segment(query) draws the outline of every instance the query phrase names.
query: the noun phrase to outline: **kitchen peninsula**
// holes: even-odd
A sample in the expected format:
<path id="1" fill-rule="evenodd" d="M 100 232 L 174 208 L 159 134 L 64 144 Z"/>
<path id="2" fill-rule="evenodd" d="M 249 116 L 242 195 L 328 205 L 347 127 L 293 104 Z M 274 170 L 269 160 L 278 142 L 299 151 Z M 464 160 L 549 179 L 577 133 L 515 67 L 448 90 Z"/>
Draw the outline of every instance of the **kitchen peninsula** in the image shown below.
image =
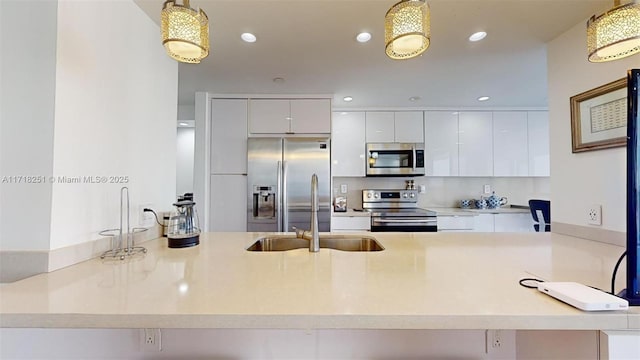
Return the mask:
<path id="1" fill-rule="evenodd" d="M 640 329 L 640 311 L 583 312 L 534 290 L 521 287 L 517 281 L 525 276 L 557 281 L 576 281 L 608 290 L 613 265 L 624 249 L 616 246 L 550 233 L 371 233 L 386 249 L 378 252 L 348 252 L 326 249 L 314 254 L 305 249 L 276 252 L 249 252 L 245 250 L 262 233 L 202 233 L 200 246 L 182 249 L 169 249 L 163 238 L 145 242 L 148 252 L 144 257 L 120 262 L 95 259 L 47 274 L 42 274 L 0 287 L 0 324 L 2 328 L 109 328 L 288 329 L 408 329 L 617 330 Z M 618 290 L 624 283 L 620 277 Z"/>

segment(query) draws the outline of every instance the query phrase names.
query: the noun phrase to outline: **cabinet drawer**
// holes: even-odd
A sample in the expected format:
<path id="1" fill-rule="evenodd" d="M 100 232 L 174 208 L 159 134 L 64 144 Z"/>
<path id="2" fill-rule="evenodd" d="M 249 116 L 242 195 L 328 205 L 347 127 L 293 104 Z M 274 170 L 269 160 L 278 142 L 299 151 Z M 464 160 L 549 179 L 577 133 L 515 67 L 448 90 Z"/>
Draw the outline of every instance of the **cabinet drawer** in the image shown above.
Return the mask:
<path id="1" fill-rule="evenodd" d="M 437 216 L 437 221 L 438 231 L 445 230 L 474 230 L 474 216 L 441 216 Z"/>
<path id="2" fill-rule="evenodd" d="M 331 216 L 331 231 L 354 230 L 369 231 L 371 223 L 370 217 L 366 216 L 345 217 L 341 216 Z"/>

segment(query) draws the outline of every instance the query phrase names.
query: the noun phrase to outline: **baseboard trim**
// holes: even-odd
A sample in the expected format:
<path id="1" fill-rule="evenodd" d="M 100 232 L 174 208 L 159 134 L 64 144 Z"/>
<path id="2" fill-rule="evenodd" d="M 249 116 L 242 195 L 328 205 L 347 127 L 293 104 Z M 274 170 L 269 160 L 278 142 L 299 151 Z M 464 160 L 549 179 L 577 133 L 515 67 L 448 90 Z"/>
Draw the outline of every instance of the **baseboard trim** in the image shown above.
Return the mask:
<path id="1" fill-rule="evenodd" d="M 622 232 L 611 230 L 585 226 L 556 222 L 552 222 L 551 227 L 551 231 L 555 233 L 586 239 L 623 247 L 626 247 L 626 232 Z"/>
<path id="2" fill-rule="evenodd" d="M 17 281 L 41 273 L 50 272 L 85 261 L 101 256 L 106 251 L 111 249 L 111 237 L 102 237 L 97 239 L 86 242 L 52 250 L 32 251 L 0 251 L 0 282 L 5 283 Z M 148 230 L 135 235 L 134 240 L 135 246 L 150 240 L 158 238 L 162 236 L 162 229 L 158 224 Z"/>

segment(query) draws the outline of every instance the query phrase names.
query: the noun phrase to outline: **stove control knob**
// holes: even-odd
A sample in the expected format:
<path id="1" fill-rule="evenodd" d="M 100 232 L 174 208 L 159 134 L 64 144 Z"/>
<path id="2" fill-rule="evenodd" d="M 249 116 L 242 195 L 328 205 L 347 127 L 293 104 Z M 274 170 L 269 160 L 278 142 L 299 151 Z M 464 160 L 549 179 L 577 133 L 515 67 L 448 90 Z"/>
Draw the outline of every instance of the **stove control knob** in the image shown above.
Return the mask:
<path id="1" fill-rule="evenodd" d="M 415 198 L 415 193 L 411 193 L 410 196 L 411 198 Z"/>
<path id="2" fill-rule="evenodd" d="M 374 195 L 374 199 L 375 197 L 376 199 L 379 198 L 379 194 L 377 193 L 375 193 Z"/>
<path id="3" fill-rule="evenodd" d="M 402 197 L 403 195 L 403 198 L 407 199 L 405 198 L 408 198 L 408 194 L 407 193 L 403 193 Z"/>
<path id="4" fill-rule="evenodd" d="M 372 194 L 371 193 L 367 193 L 367 198 L 371 198 L 372 196 Z"/>

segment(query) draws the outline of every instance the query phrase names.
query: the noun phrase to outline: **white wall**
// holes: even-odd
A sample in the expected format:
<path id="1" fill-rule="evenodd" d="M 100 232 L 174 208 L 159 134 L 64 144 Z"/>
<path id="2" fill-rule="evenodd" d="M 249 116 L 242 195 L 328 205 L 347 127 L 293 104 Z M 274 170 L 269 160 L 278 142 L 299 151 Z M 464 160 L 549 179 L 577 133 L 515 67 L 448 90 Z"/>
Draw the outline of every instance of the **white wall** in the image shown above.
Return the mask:
<path id="1" fill-rule="evenodd" d="M 180 195 L 189 192 L 193 192 L 194 157 L 195 141 L 195 128 L 183 127 L 177 127 L 177 144 L 176 167 L 176 176 L 177 180 L 176 189 L 176 195 Z"/>
<path id="2" fill-rule="evenodd" d="M 640 55 L 635 55 L 624 59 L 606 63 L 593 64 L 587 61 L 585 20 L 548 44 L 548 94 L 550 126 L 551 191 L 552 221 L 556 222 L 584 226 L 588 226 L 586 220 L 587 208 L 593 204 L 602 204 L 602 229 L 626 232 L 626 148 L 608 149 L 575 154 L 571 153 L 570 97 L 624 77 L 628 69 L 640 67 Z"/>
<path id="3" fill-rule="evenodd" d="M 96 239 L 98 231 L 119 226 L 120 188 L 127 185 L 131 195 L 132 226 L 138 226 L 138 212 L 141 204 L 147 204 L 158 210 L 169 210 L 174 199 L 175 189 L 176 128 L 178 75 L 177 63 L 166 55 L 159 39 L 159 27 L 132 1 L 98 2 L 64 1 L 58 5 L 58 42 L 53 176 L 107 176 L 108 184 L 53 184 L 50 249 L 54 249 Z M 129 178 L 122 183 L 111 183 L 113 176 Z"/>
<path id="4" fill-rule="evenodd" d="M 56 52 L 56 23 L 57 1 L 4 1 L 0 2 L 0 67 L 1 81 L 0 104 L 0 178 L 16 176 L 47 176 L 52 173 Z M 7 179 L 0 184 L 0 250 L 49 250 L 51 201 L 52 186 L 48 183 L 32 184 L 23 182 L 16 184 Z"/>

